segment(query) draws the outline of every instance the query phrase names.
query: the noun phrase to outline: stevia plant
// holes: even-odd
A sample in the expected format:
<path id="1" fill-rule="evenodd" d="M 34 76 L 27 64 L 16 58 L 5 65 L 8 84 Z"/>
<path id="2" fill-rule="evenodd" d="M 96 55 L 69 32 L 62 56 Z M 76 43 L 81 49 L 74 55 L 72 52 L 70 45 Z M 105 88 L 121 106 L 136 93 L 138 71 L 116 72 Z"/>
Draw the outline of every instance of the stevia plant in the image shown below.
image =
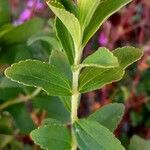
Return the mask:
<path id="1" fill-rule="evenodd" d="M 37 90 L 41 89 L 51 96 L 57 96 L 62 99 L 66 107 L 70 112 L 70 121 L 65 124 L 55 119 L 50 118 L 45 120 L 41 126 L 31 132 L 31 137 L 38 146 L 39 144 L 42 149 L 55 150 L 76 150 L 78 148 L 82 150 L 125 150 L 117 138 L 112 133 L 116 128 L 124 112 L 124 105 L 115 103 L 107 105 L 84 119 L 79 119 L 77 113 L 78 108 L 80 101 L 81 94 L 102 88 L 107 84 L 120 80 L 123 76 L 127 67 L 142 57 L 142 52 L 140 49 L 132 47 L 124 47 L 115 49 L 111 52 L 107 48 L 101 47 L 94 53 L 82 60 L 82 54 L 85 46 L 90 39 L 108 17 L 130 2 L 131 0 L 78 0 L 75 2 L 72 0 L 56 0 L 54 1 L 47 1 L 47 4 L 56 16 L 55 25 L 57 35 L 64 50 L 54 50 L 51 54 L 49 62 L 44 62 L 36 60 L 28 60 L 13 64 L 13 65 L 6 69 L 5 75 L 12 80 L 24 85 L 37 87 Z"/>

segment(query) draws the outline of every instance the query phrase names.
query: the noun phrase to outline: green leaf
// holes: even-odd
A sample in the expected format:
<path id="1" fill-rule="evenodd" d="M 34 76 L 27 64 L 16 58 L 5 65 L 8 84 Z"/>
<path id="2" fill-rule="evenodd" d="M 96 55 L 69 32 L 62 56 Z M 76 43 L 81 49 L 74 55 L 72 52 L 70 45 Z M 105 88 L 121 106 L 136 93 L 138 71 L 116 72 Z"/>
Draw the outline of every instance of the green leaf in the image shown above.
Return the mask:
<path id="1" fill-rule="evenodd" d="M 19 94 L 23 93 L 23 88 L 22 90 L 21 86 L 18 86 L 20 85 L 16 83 L 11 81 L 11 80 L 8 79 L 3 77 L 2 79 L 1 77 L 0 84 L 0 101 L 6 101 L 16 98 Z"/>
<path id="2" fill-rule="evenodd" d="M 5 115 L 2 116 L 1 114 L 0 121 L 0 135 L 3 134 L 7 135 L 6 134 L 8 135 L 13 134 L 13 122 L 10 116 L 9 117 L 7 113 L 6 117 Z"/>
<path id="3" fill-rule="evenodd" d="M 46 126 L 44 125 L 62 125 L 62 123 L 58 120 L 50 118 L 48 118 L 44 120 L 42 124 L 42 125 Z"/>
<path id="4" fill-rule="evenodd" d="M 61 101 L 58 97 L 46 96 L 39 96 L 37 97 L 32 100 L 32 104 L 33 108 L 37 108 L 41 110 L 45 110 L 47 113 L 47 117 L 58 120 L 59 121 L 64 124 L 64 123 L 68 123 L 70 120 L 70 114 L 68 110 L 66 109 Z"/>
<path id="5" fill-rule="evenodd" d="M 87 67 L 95 67 L 106 68 L 110 68 L 117 67 L 119 65 L 118 62 L 117 58 L 113 55 L 114 54 L 107 49 L 102 47 L 100 48 L 96 51 L 96 52 L 89 56 L 83 61 L 81 65 Z"/>
<path id="6" fill-rule="evenodd" d="M 88 119 L 94 120 L 98 122 L 102 125 L 109 129 L 109 130 L 113 132 L 117 127 L 117 126 L 121 120 L 124 113 L 124 105 L 122 104 L 112 103 L 114 104 L 109 104 L 103 107 L 94 113 L 89 116 Z"/>
<path id="7" fill-rule="evenodd" d="M 31 51 L 32 50 L 31 47 L 28 47 L 25 42 L 24 44 L 20 43 L 22 44 L 16 44 L 7 46 L 5 45 L 2 46 L 2 49 L 0 53 L 0 63 L 5 64 L 11 64 L 15 62 L 18 62 L 19 61 L 33 58 L 31 54 L 32 54 Z M 36 53 L 38 53 L 37 49 L 36 48 Z M 34 48 L 35 50 L 35 47 Z"/>
<path id="8" fill-rule="evenodd" d="M 136 48 L 130 47 L 122 47 L 124 48 L 119 48 L 113 51 L 114 56 L 117 57 L 119 65 L 118 67 L 112 68 L 101 68 L 91 67 L 85 68 L 82 72 L 80 76 L 79 83 L 79 90 L 82 94 L 83 93 L 91 91 L 102 88 L 104 86 L 113 82 L 118 81 L 123 77 L 125 71 L 123 70 L 125 69 L 134 62 L 140 59 L 143 54 L 142 50 Z"/>
<path id="9" fill-rule="evenodd" d="M 52 53 L 50 59 L 50 64 L 54 65 L 55 66 L 61 70 L 61 71 L 65 73 L 65 74 L 68 78 L 68 79 L 72 80 L 72 77 L 71 66 L 70 66 L 68 61 L 64 53 L 65 52 L 59 51 L 54 51 L 56 50 L 52 51 Z M 71 98 L 67 96 L 63 96 L 65 97 L 60 97 L 61 100 L 64 105 L 69 112 L 70 112 L 71 106 Z"/>
<path id="10" fill-rule="evenodd" d="M 0 102 L 2 100 L 3 101 L 7 101 L 13 99 L 17 96 L 20 96 L 18 95 L 22 93 L 22 89 L 21 89 L 18 87 L 19 88 L 15 87 L 17 88 L 13 87 L 9 87 L 11 88 L 8 87 L 6 88 L 0 88 Z"/>
<path id="11" fill-rule="evenodd" d="M 80 24 L 78 20 L 74 15 L 75 14 L 70 13 L 70 12 L 65 10 L 65 9 L 60 6 L 61 5 L 57 3 L 52 1 L 48 1 L 47 3 L 48 5 L 55 14 L 62 22 L 70 33 L 73 39 L 75 47 L 75 50 L 79 50 L 79 46 L 81 43 L 81 31 Z"/>
<path id="12" fill-rule="evenodd" d="M 72 13 L 76 15 L 77 11 L 77 9 L 74 2 L 71 0 L 58 0 L 65 8 L 67 10 Z"/>
<path id="13" fill-rule="evenodd" d="M 124 149 L 119 140 L 106 128 L 102 126 L 97 122 L 89 120 L 80 120 L 74 123 L 74 128 L 75 136 L 76 136 L 79 147 L 82 150 L 116 150 L 124 150 Z"/>
<path id="14" fill-rule="evenodd" d="M 9 22 L 10 20 L 10 6 L 9 8 L 10 5 L 8 0 L 0 0 L 0 26 L 5 24 Z"/>
<path id="15" fill-rule="evenodd" d="M 43 26 L 44 23 L 43 20 L 42 20 L 38 18 L 34 18 L 34 19 L 28 21 L 23 24 L 16 27 L 11 30 L 4 35 L 3 36 L 1 40 L 2 40 L 2 44 L 6 45 L 10 44 L 9 45 L 18 43 L 22 43 L 26 42 L 28 38 L 34 35 L 39 32 L 39 31 Z"/>
<path id="16" fill-rule="evenodd" d="M 17 83 L 12 81 L 9 79 L 5 77 L 1 77 L 0 80 L 0 88 L 11 88 L 9 87 L 13 88 L 20 87 L 21 89 L 22 86 L 21 85 Z"/>
<path id="17" fill-rule="evenodd" d="M 86 26 L 88 26 L 91 19 L 94 13 L 99 5 L 101 1 L 102 0 L 77 0 L 78 2 L 78 17 L 83 30 L 84 30 Z"/>
<path id="18" fill-rule="evenodd" d="M 57 50 L 63 49 L 62 48 L 62 46 L 61 45 L 55 36 L 49 35 L 42 35 L 38 36 L 32 37 L 27 41 L 27 45 L 29 46 L 38 41 L 42 41 L 48 43 L 51 47 L 52 45 L 52 49 Z"/>
<path id="19" fill-rule="evenodd" d="M 89 40 L 100 27 L 104 22 L 105 21 L 113 14 L 119 10 L 121 8 L 133 0 L 118 0 L 120 1 L 116 0 L 101 0 L 101 1 L 93 16 L 90 21 L 88 26 L 86 28 L 84 32 L 83 42 L 83 46 L 85 46 Z"/>
<path id="20" fill-rule="evenodd" d="M 71 67 L 66 56 L 64 52 L 55 50 L 53 50 L 50 57 L 50 64 L 55 66 L 55 67 L 59 68 L 59 70 L 65 74 L 68 78 L 69 79 L 71 80 L 72 78 L 72 74 Z"/>
<path id="21" fill-rule="evenodd" d="M 0 38 L 5 34 L 14 28 L 14 26 L 10 24 L 6 24 L 8 25 L 5 25 L 1 27 L 0 28 Z"/>
<path id="22" fill-rule="evenodd" d="M 47 126 L 43 126 L 31 132 L 31 137 L 38 146 L 39 144 L 42 149 L 53 150 L 70 150 L 71 148 L 71 138 L 69 133 L 69 129 L 68 131 L 67 127 L 62 126 L 58 125 L 51 125 Z"/>
<path id="23" fill-rule="evenodd" d="M 15 121 L 16 125 L 21 131 L 21 132 L 25 134 L 29 134 L 35 127 L 35 125 L 34 125 L 27 108 L 26 105 L 22 104 L 15 104 L 17 105 L 13 105 L 7 108 L 7 110 L 13 117 Z"/>
<path id="24" fill-rule="evenodd" d="M 73 65 L 74 61 L 74 52 L 75 54 L 74 50 L 75 52 L 74 48 L 74 44 L 71 36 L 64 24 L 62 23 L 60 19 L 57 18 L 55 24 L 55 25 L 57 36 L 59 39 L 62 45 L 63 49 L 65 52 L 71 65 Z M 74 14 L 78 13 L 77 12 L 76 7 L 73 1 L 71 0 L 58 0 L 58 2 L 59 2 L 64 6 L 66 10 Z"/>
<path id="25" fill-rule="evenodd" d="M 150 148 L 150 140 L 145 140 L 142 138 L 138 136 L 134 135 L 131 139 L 129 147 L 129 150 L 149 150 Z"/>
<path id="26" fill-rule="evenodd" d="M 57 36 L 59 39 L 62 45 L 63 49 L 65 52 L 71 65 L 74 63 L 74 55 L 75 51 L 74 48 L 74 44 L 71 36 L 67 29 L 59 19 L 57 17 L 55 25 L 56 29 Z"/>
<path id="27" fill-rule="evenodd" d="M 12 141 L 14 137 L 12 136 L 14 135 L 8 135 L 0 134 L 0 149 L 5 149 L 5 148 L 7 145 L 8 144 Z"/>
<path id="28" fill-rule="evenodd" d="M 50 95 L 63 96 L 70 96 L 71 94 L 71 84 L 70 82 L 63 73 L 59 71 L 59 69 L 49 64 L 45 63 L 35 60 L 29 60 L 25 61 L 22 61 L 18 63 L 14 64 L 10 67 L 6 69 L 5 73 L 7 77 L 15 81 L 25 85 L 30 86 L 40 87 Z"/>
<path id="29" fill-rule="evenodd" d="M 61 96 L 60 99 L 64 105 L 66 109 L 70 112 L 71 112 L 71 96 Z"/>

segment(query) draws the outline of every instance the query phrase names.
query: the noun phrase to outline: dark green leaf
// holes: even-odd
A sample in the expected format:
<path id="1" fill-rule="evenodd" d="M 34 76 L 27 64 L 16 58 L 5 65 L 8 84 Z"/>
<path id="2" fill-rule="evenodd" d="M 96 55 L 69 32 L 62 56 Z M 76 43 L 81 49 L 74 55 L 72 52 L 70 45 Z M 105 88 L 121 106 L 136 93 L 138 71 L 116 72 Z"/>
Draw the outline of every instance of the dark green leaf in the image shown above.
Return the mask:
<path id="1" fill-rule="evenodd" d="M 66 109 L 61 101 L 58 97 L 43 96 L 39 96 L 35 98 L 32 101 L 33 108 L 38 108 L 46 111 L 48 116 L 47 117 L 58 120 L 59 121 L 62 123 L 68 123 L 70 120 L 70 114 Z"/>
<path id="2" fill-rule="evenodd" d="M 77 140 L 79 147 L 82 150 L 124 150 L 124 149 L 119 140 L 106 128 L 102 126 L 97 122 L 89 120 L 80 120 L 76 122 L 75 122 L 74 126 L 74 130 Z"/>
<path id="3" fill-rule="evenodd" d="M 124 105 L 122 104 L 112 103 L 114 104 L 109 104 L 101 108 L 97 111 L 88 117 L 88 119 L 94 120 L 98 122 L 102 125 L 109 129 L 109 130 L 113 132 L 117 127 L 118 124 L 122 118 L 122 117 L 124 113 Z"/>
<path id="4" fill-rule="evenodd" d="M 62 97 L 61 95 L 60 99 L 64 105 L 66 109 L 70 112 L 71 112 L 71 97 L 70 96 L 66 96 Z"/>
<path id="5" fill-rule="evenodd" d="M 31 118 L 27 108 L 24 104 L 15 104 L 17 105 L 13 105 L 7 108 L 7 111 L 10 112 L 10 113 L 13 117 L 16 123 L 16 126 L 20 129 L 22 133 L 28 134 L 35 128 L 35 124 L 34 126 L 32 119 L 31 121 Z"/>
<path id="6" fill-rule="evenodd" d="M 55 23 L 57 35 L 62 45 L 63 49 L 65 52 L 71 65 L 74 63 L 74 52 L 75 54 L 74 50 L 75 52 L 74 48 L 74 44 L 71 36 L 67 29 L 59 19 L 57 17 L 56 21 L 56 25 Z"/>
<path id="7" fill-rule="evenodd" d="M 22 89 L 16 87 L 16 88 L 11 87 L 9 88 L 0 88 L 0 101 L 3 100 L 3 101 L 7 101 L 12 99 L 19 95 L 21 92 L 22 94 Z"/>
<path id="8" fill-rule="evenodd" d="M 65 8 L 67 10 L 72 13 L 76 15 L 77 11 L 77 9 L 74 2 L 71 0 L 58 0 Z"/>
<path id="9" fill-rule="evenodd" d="M 60 69 L 60 71 L 64 73 L 68 78 L 69 79 L 70 79 L 71 81 L 72 77 L 71 67 L 66 56 L 64 52 L 60 51 L 53 50 L 50 57 L 50 64 L 55 66 Z"/>
<path id="10" fill-rule="evenodd" d="M 28 21 L 23 24 L 16 27 L 11 30 L 4 35 L 3 36 L 1 40 L 3 45 L 13 44 L 26 42 L 28 38 L 34 35 L 39 32 L 41 28 L 42 28 L 44 23 L 42 22 L 44 21 L 38 18 L 34 18 L 34 19 Z"/>

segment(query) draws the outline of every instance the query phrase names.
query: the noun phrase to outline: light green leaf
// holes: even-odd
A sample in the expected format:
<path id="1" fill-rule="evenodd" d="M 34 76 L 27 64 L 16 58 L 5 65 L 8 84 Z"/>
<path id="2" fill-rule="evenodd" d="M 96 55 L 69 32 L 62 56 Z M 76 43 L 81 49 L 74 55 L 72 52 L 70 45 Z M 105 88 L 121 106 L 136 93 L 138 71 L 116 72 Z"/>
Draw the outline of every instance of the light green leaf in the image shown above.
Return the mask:
<path id="1" fill-rule="evenodd" d="M 31 132 L 31 137 L 38 146 L 39 144 L 42 149 L 53 150 L 70 150 L 71 148 L 71 138 L 69 133 L 69 129 L 68 131 L 67 127 L 62 126 L 58 125 L 51 125 L 47 126 L 43 126 Z"/>
<path id="2" fill-rule="evenodd" d="M 89 56 L 82 62 L 81 66 L 90 67 L 95 67 L 106 68 L 110 68 L 117 67 L 119 65 L 118 62 L 117 58 L 114 56 L 112 52 L 111 52 L 107 49 L 103 47 L 102 47 L 100 48 L 99 48 L 96 52 Z"/>
<path id="3" fill-rule="evenodd" d="M 28 60 L 26 61 L 22 61 L 18 63 L 14 64 L 5 71 L 6 76 L 11 79 L 15 81 L 25 85 L 30 86 L 40 87 L 48 93 L 46 94 L 59 96 L 70 96 L 71 94 L 71 84 L 70 82 L 63 73 L 59 71 L 60 70 L 52 65 L 35 60 Z"/>
<path id="4" fill-rule="evenodd" d="M 75 52 L 74 48 L 74 44 L 71 36 L 69 32 L 65 26 L 61 21 L 61 20 L 57 18 L 56 21 L 55 25 L 57 36 L 59 39 L 62 45 L 63 49 L 65 52 L 71 65 L 73 65 L 74 61 L 74 52 L 75 54 L 74 50 Z M 59 2 L 64 6 L 66 10 L 74 14 L 78 13 L 77 12 L 76 7 L 73 1 L 71 0 L 57 0 L 57 2 Z"/>
<path id="5" fill-rule="evenodd" d="M 146 140 L 138 136 L 134 135 L 131 139 L 129 147 L 129 150 L 149 150 L 150 148 L 150 140 Z"/>
<path id="6" fill-rule="evenodd" d="M 82 30 L 84 30 L 86 26 L 88 26 L 89 23 L 94 13 L 99 5 L 101 1 L 102 0 L 78 0 L 78 15 L 81 26 L 82 26 Z"/>
<path id="7" fill-rule="evenodd" d="M 84 69 L 80 76 L 79 83 L 79 90 L 82 94 L 83 93 L 91 91 L 102 88 L 104 86 L 113 82 L 118 81 L 123 77 L 125 71 L 123 70 L 125 69 L 130 65 L 136 61 L 140 59 L 143 54 L 142 50 L 136 48 L 130 47 L 122 47 L 124 48 L 119 48 L 113 51 L 114 56 L 117 57 L 119 64 L 119 66 L 114 68 L 103 68 L 89 67 Z"/>
<path id="8" fill-rule="evenodd" d="M 33 19 L 28 21 L 25 23 L 14 28 L 8 32 L 4 35 L 3 34 L 2 40 L 1 38 L 3 44 L 5 45 L 6 43 L 6 45 L 11 44 L 23 43 L 27 41 L 28 38 L 34 35 L 39 32 L 41 28 L 42 28 L 44 23 L 43 20 L 42 20 L 38 18 L 33 18 Z"/>
<path id="9" fill-rule="evenodd" d="M 133 0 L 101 0 L 101 1 L 93 16 L 90 21 L 88 26 L 86 28 L 84 32 L 83 42 L 83 46 L 85 46 L 89 40 L 100 27 L 104 22 L 105 21 L 113 14 L 119 10 L 121 8 Z"/>
<path id="10" fill-rule="evenodd" d="M 55 25 L 56 29 L 57 36 L 60 41 L 62 45 L 63 49 L 65 52 L 71 65 L 74 63 L 74 57 L 75 53 L 74 55 L 75 51 L 74 48 L 74 44 L 71 36 L 67 29 L 59 19 L 57 17 Z"/>
<path id="11" fill-rule="evenodd" d="M 116 150 L 125 150 L 118 139 L 106 128 L 102 126 L 97 122 L 89 120 L 80 120 L 74 123 L 74 130 L 77 140 L 79 147 L 82 150 Z"/>
<path id="12" fill-rule="evenodd" d="M 97 111 L 89 116 L 88 119 L 94 120 L 98 122 L 102 125 L 109 129 L 109 130 L 113 132 L 117 127 L 117 126 L 122 118 L 122 117 L 124 113 L 124 105 L 122 104 L 112 103 L 114 104 L 109 104 L 101 108 Z"/>
<path id="13" fill-rule="evenodd" d="M 55 14 L 62 22 L 70 33 L 73 39 L 76 51 L 77 50 L 79 50 L 79 46 L 81 43 L 81 31 L 80 24 L 78 20 L 74 15 L 75 14 L 69 13 L 71 12 L 67 11 L 63 8 L 61 7 L 60 9 L 60 5 L 57 3 L 52 1 L 48 1 L 47 3 L 48 5 Z"/>

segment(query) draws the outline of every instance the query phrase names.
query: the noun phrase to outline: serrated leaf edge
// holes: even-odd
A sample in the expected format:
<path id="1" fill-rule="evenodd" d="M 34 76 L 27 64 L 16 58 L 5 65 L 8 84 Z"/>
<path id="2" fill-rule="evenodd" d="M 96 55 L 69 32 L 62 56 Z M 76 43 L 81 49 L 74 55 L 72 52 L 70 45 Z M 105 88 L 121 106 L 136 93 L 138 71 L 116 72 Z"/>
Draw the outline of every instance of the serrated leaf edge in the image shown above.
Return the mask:
<path id="1" fill-rule="evenodd" d="M 27 60 L 20 61 L 11 65 L 10 67 L 6 68 L 6 70 L 4 72 L 5 76 L 9 79 L 14 82 L 16 82 L 23 85 L 37 88 L 39 87 L 40 88 L 45 92 L 46 92 L 47 95 L 51 95 L 48 91 L 47 93 L 47 89 L 46 91 L 43 87 L 32 85 L 34 84 L 27 84 L 23 82 L 16 80 L 13 79 L 7 75 L 7 70 L 16 65 L 17 64 L 21 64 L 23 62 L 33 61 L 34 62 L 40 62 L 42 61 L 37 60 L 25 59 Z M 68 90 L 68 93 L 70 90 L 70 94 L 71 96 L 72 92 L 70 89 L 64 88 Z M 42 62 L 44 64 L 49 64 L 46 62 Z"/>
<path id="2" fill-rule="evenodd" d="M 127 46 L 123 46 L 125 47 L 120 47 L 112 51 L 114 52 L 118 50 L 118 49 L 129 48 L 133 48 L 135 50 L 139 50 L 141 53 L 140 57 L 135 60 L 127 65 L 127 66 L 122 69 L 123 72 L 120 78 L 116 80 L 114 80 L 110 82 L 106 82 L 105 85 L 113 83 L 114 82 L 121 80 L 125 73 L 125 69 L 137 61 L 141 59 L 143 55 L 143 51 L 141 49 L 133 47 Z M 87 84 L 82 85 L 79 89 L 79 91 L 82 93 L 86 93 L 86 90 L 85 92 L 81 92 L 85 89 L 81 89 Z M 104 85 L 103 85 L 99 88 L 102 88 Z M 89 89 L 88 91 L 90 91 Z M 106 71 L 107 71 L 107 70 L 106 69 Z M 91 81 L 91 80 L 90 79 L 90 81 Z"/>
<path id="3" fill-rule="evenodd" d="M 51 1 L 50 0 L 46 2 L 48 6 L 52 9 L 51 7 L 55 7 L 55 9 L 57 9 L 63 12 L 67 13 L 74 18 L 76 23 L 77 23 L 80 30 L 79 33 L 81 38 L 81 26 L 79 22 L 79 21 L 74 14 L 62 8 L 58 8 L 54 6 L 50 6 L 52 5 L 48 3 L 52 3 L 55 4 L 56 3 L 57 4 L 59 2 Z M 68 29 L 68 27 L 62 22 L 69 32 L 70 33 L 73 40 L 74 41 L 75 51 L 78 51 L 79 45 L 76 44 L 80 44 L 81 43 L 76 43 L 76 40 L 75 42 L 74 38 Z M 56 14 L 56 16 L 57 16 L 57 15 Z M 59 18 L 59 17 L 58 16 L 58 18 Z M 61 20 L 61 19 L 60 18 L 60 20 Z M 80 42 L 81 42 L 81 41 L 80 40 Z"/>
<path id="4" fill-rule="evenodd" d="M 125 150 L 121 143 L 115 136 L 111 131 L 104 126 L 97 122 L 98 121 L 92 120 L 87 120 L 90 121 L 100 124 L 100 126 L 102 126 L 104 128 L 112 135 L 113 139 L 117 139 L 118 143 L 121 145 L 124 150 Z M 93 139 L 94 139 L 92 135 L 91 137 L 91 134 L 84 129 L 78 122 L 78 121 L 75 122 L 79 125 L 77 126 L 81 126 L 79 127 L 86 132 L 86 134 L 87 132 L 89 136 Z M 80 120 L 84 120 L 86 119 L 82 119 Z M 85 123 L 86 123 L 86 122 L 85 121 Z M 96 140 L 96 142 L 97 142 L 97 141 Z"/>
<path id="5" fill-rule="evenodd" d="M 34 140 L 32 136 L 32 132 L 36 130 L 40 130 L 38 129 L 45 127 L 58 126 L 63 127 L 63 125 L 59 124 L 61 125 L 57 124 L 52 124 L 54 125 L 46 125 L 40 126 L 36 129 L 35 129 L 32 131 L 31 132 L 29 135 L 34 142 L 35 144 L 39 145 L 42 149 L 49 150 L 47 147 L 45 147 L 39 143 L 35 141 Z M 69 142 L 68 141 L 68 143 L 69 143 Z"/>
<path id="6" fill-rule="evenodd" d="M 118 11 L 123 7 L 129 3 L 133 1 L 131 0 L 129 0 L 129 1 L 119 7 L 118 8 L 118 9 L 113 10 L 113 12 L 106 16 L 99 25 L 96 29 L 92 34 L 87 34 L 90 36 L 87 38 L 88 37 L 84 38 L 83 44 L 83 48 L 92 37 L 101 26 L 106 20 L 116 12 Z M 88 26 L 87 25 L 87 27 L 88 27 Z M 85 29 L 86 29 L 86 28 L 85 27 Z"/>

